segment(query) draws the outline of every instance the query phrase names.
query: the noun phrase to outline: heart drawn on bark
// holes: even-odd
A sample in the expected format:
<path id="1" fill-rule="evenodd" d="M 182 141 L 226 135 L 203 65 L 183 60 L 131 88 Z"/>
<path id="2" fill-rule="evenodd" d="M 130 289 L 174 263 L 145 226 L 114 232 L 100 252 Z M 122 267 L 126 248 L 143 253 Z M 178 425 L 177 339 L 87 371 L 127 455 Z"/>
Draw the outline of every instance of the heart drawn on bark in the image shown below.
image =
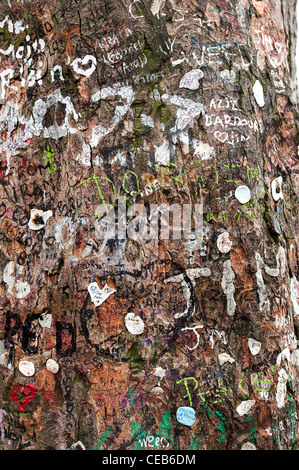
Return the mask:
<path id="1" fill-rule="evenodd" d="M 37 388 L 33 385 L 28 383 L 24 384 L 26 385 L 16 384 L 12 387 L 11 394 L 9 400 L 12 401 L 16 401 L 18 407 L 21 412 L 25 412 L 25 410 L 27 406 L 34 398 L 37 392 Z M 25 397 L 21 403 L 20 402 L 19 403 L 18 392 L 22 392 Z"/>
<path id="2" fill-rule="evenodd" d="M 227 140 L 228 140 L 228 136 L 227 132 L 224 132 L 216 131 L 215 130 L 214 135 L 219 141 L 223 143 Z"/>
<path id="3" fill-rule="evenodd" d="M 87 77 L 90 77 L 95 70 L 96 68 L 97 61 L 95 57 L 91 55 L 86 55 L 83 59 L 79 58 L 75 59 L 71 64 L 75 72 L 76 72 Z M 91 60 L 92 64 L 88 69 L 79 68 L 79 63 L 83 66 L 88 64 Z"/>

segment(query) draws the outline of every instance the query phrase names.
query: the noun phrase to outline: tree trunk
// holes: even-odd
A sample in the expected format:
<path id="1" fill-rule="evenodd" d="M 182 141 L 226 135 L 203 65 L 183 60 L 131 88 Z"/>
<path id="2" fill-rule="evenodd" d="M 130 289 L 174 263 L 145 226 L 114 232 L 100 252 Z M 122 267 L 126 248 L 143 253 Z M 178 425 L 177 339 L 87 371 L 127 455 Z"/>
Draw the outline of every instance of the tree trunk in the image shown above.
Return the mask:
<path id="1" fill-rule="evenodd" d="M 298 448 L 298 366 L 297 338 L 299 325 L 298 272 L 298 90 L 296 86 L 296 1 L 274 0 L 47 0 L 43 2 L 0 0 L 1 152 L 1 268 L 0 272 L 1 316 L 0 366 L 1 370 L 0 449 L 53 450 L 85 449 L 114 450 L 289 450 Z"/>

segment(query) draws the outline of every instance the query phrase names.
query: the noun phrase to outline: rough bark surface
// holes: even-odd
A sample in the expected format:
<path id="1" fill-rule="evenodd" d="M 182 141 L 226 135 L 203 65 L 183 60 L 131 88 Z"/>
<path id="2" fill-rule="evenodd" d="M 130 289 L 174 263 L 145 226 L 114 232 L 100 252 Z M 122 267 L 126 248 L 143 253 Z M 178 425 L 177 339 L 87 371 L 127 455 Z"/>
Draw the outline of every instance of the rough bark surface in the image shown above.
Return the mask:
<path id="1" fill-rule="evenodd" d="M 0 113 L 1 188 L 0 215 L 1 251 L 0 268 L 1 370 L 0 449 L 62 450 L 67 449 L 145 449 L 182 450 L 297 449 L 298 429 L 298 220 L 298 141 L 290 53 L 290 35 L 284 15 L 293 15 L 293 1 L 287 14 L 282 0 L 56 0 L 16 2 L 1 0 L 0 35 L 1 108 Z M 123 237 L 118 216 L 115 237 L 101 237 L 103 222 L 100 205 L 119 209 L 121 196 L 125 196 L 128 212 L 135 202 L 149 209 L 151 204 L 203 205 L 203 236 L 200 242 L 190 236 L 176 239 L 173 229 L 165 240 L 161 224 L 159 239 L 137 238 Z M 241 203 L 234 192 L 242 185 L 250 189 L 250 200 Z M 96 302 L 88 286 L 102 288 Z M 195 410 L 194 418 L 186 413 L 186 406 Z M 133 330 L 126 314 L 133 313 Z M 144 328 L 136 333 L 137 320 Z"/>

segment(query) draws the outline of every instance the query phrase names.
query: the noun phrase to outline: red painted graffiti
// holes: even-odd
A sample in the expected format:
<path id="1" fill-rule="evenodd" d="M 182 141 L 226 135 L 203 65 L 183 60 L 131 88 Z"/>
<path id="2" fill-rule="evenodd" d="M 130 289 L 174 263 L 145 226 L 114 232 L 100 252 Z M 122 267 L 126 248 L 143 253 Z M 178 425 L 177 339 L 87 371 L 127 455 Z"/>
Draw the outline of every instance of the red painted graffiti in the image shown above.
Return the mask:
<path id="1" fill-rule="evenodd" d="M 18 407 L 21 412 L 24 412 L 27 406 L 34 398 L 37 392 L 37 388 L 34 385 L 27 383 L 25 385 L 17 384 L 14 385 L 11 390 L 11 394 L 9 400 L 12 401 L 16 401 Z M 19 402 L 18 393 L 19 392 L 21 392 L 25 397 L 21 403 Z"/>

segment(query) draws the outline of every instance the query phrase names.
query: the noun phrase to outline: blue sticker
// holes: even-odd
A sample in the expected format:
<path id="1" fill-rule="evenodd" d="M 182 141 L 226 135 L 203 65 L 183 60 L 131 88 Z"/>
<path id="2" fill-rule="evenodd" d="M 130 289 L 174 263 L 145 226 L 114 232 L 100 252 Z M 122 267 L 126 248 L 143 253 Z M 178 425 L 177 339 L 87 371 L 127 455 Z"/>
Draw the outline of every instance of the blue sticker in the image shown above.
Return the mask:
<path id="1" fill-rule="evenodd" d="M 195 411 L 193 408 L 189 407 L 179 407 L 177 411 L 177 421 L 182 424 L 188 426 L 192 426 L 195 422 L 196 418 L 195 415 Z"/>

